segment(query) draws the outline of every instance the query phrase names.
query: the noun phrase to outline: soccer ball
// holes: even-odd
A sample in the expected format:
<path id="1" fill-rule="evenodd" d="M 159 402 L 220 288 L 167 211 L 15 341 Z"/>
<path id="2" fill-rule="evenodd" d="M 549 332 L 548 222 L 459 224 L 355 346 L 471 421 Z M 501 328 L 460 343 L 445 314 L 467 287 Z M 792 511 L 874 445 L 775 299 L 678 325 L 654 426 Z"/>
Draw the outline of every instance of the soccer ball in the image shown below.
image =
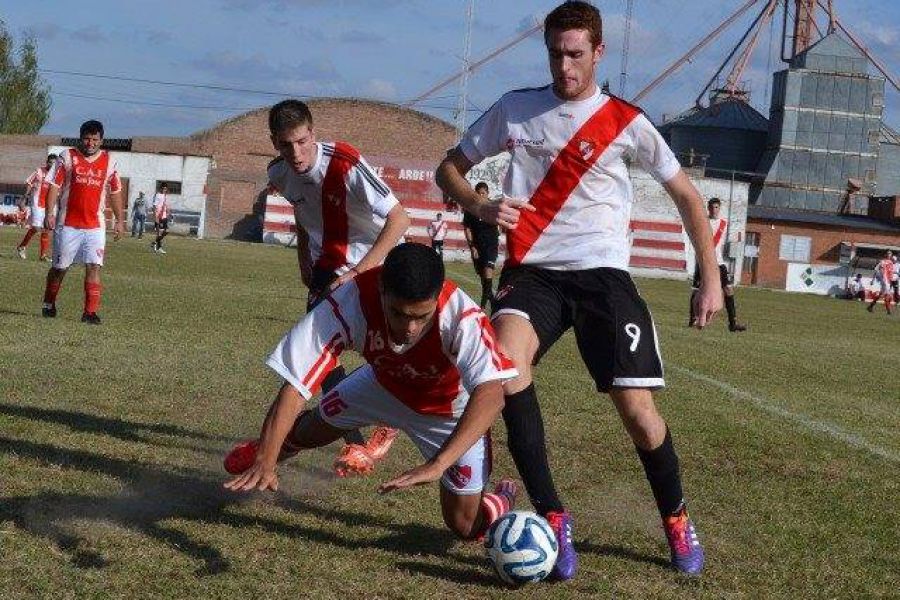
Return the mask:
<path id="1" fill-rule="evenodd" d="M 548 522 L 542 517 L 530 511 L 509 511 L 496 520 L 487 531 L 484 542 L 488 557 L 499 577 L 505 582 L 512 585 L 519 585 L 532 581 L 539 581 L 547 577 L 557 560 L 558 546 L 555 536 Z"/>

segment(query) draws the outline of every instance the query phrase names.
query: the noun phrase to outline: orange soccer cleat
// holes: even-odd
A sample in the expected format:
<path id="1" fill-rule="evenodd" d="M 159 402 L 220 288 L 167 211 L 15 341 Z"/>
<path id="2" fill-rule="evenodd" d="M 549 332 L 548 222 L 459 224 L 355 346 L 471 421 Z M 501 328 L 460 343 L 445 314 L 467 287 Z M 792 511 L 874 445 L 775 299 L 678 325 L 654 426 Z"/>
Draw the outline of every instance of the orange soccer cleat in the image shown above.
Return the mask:
<path id="1" fill-rule="evenodd" d="M 355 444 L 345 444 L 334 464 L 334 471 L 338 477 L 345 477 L 357 475 L 367 475 L 374 470 L 376 462 L 384 458 L 398 434 L 398 430 L 382 426 L 375 428 L 371 437 L 365 445 Z"/>

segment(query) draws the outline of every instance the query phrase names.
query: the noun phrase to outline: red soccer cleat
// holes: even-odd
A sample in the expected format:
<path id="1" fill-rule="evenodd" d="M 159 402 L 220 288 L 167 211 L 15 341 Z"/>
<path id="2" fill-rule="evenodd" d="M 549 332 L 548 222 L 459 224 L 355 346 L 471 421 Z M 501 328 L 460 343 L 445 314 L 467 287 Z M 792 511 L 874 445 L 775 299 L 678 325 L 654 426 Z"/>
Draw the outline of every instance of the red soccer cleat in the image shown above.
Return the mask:
<path id="1" fill-rule="evenodd" d="M 340 478 L 357 475 L 367 475 L 373 471 L 375 466 L 375 462 L 368 452 L 366 447 L 358 444 L 346 444 L 342 449 L 333 466 L 335 474 Z"/>
<path id="2" fill-rule="evenodd" d="M 254 439 L 252 440 L 245 440 L 236 444 L 226 456 L 224 460 L 224 467 L 227 472 L 234 475 L 239 475 L 248 469 L 254 464 L 259 446 L 259 441 Z"/>

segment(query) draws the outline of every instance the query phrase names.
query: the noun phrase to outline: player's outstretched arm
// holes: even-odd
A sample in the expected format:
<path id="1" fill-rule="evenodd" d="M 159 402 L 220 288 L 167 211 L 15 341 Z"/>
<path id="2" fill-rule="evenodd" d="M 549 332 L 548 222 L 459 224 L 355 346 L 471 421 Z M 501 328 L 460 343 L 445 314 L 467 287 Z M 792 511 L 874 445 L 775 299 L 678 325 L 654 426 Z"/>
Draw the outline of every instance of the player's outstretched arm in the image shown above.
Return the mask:
<path id="1" fill-rule="evenodd" d="M 276 469 L 277 459 L 284 440 L 295 422 L 305 403 L 304 398 L 296 388 L 286 382 L 282 387 L 274 403 L 270 408 L 262 427 L 259 450 L 254 464 L 251 468 L 224 484 L 224 488 L 235 491 L 267 490 L 278 491 L 278 479 Z"/>
<path id="2" fill-rule="evenodd" d="M 703 209 L 704 203 L 701 196 L 682 169 L 678 174 L 663 185 L 678 209 L 687 232 L 694 248 L 701 274 L 701 288 L 694 298 L 694 312 L 697 316 L 694 325 L 698 328 L 702 328 L 710 322 L 716 313 L 720 311 L 723 305 L 723 297 L 710 227 Z"/>
<path id="3" fill-rule="evenodd" d="M 399 489 L 430 483 L 438 480 L 446 469 L 451 466 L 488 431 L 496 420 L 504 406 L 503 390 L 500 379 L 479 384 L 474 390 L 456 427 L 438 453 L 425 463 L 401 474 L 379 486 L 379 493 L 386 493 Z"/>
<path id="4" fill-rule="evenodd" d="M 437 184 L 445 194 L 451 197 L 463 208 L 487 223 L 500 226 L 505 229 L 513 229 L 517 226 L 521 210 L 535 211 L 534 205 L 527 204 L 527 200 L 505 197 L 499 202 L 484 202 L 465 177 L 474 164 L 457 148 L 450 150 L 445 158 L 438 167 L 435 178 Z"/>
<path id="5" fill-rule="evenodd" d="M 335 288 L 346 281 L 365 271 L 377 266 L 383 262 L 388 252 L 395 247 L 410 225 L 410 220 L 408 214 L 401 204 L 397 203 L 389 212 L 385 220 L 385 225 L 379 233 L 372 247 L 353 269 L 342 275 L 331 284 L 331 289 Z"/>

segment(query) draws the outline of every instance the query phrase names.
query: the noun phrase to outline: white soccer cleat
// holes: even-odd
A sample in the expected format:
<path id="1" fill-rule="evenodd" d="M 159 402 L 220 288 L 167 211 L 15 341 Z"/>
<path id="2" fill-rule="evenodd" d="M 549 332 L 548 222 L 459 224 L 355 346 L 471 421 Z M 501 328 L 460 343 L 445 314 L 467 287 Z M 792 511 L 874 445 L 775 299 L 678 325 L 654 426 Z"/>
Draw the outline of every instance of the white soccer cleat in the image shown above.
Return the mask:
<path id="1" fill-rule="evenodd" d="M 16 251 L 19 258 L 25 261 L 27 257 L 25 248 L 20 246 L 21 247 L 17 247 Z"/>

